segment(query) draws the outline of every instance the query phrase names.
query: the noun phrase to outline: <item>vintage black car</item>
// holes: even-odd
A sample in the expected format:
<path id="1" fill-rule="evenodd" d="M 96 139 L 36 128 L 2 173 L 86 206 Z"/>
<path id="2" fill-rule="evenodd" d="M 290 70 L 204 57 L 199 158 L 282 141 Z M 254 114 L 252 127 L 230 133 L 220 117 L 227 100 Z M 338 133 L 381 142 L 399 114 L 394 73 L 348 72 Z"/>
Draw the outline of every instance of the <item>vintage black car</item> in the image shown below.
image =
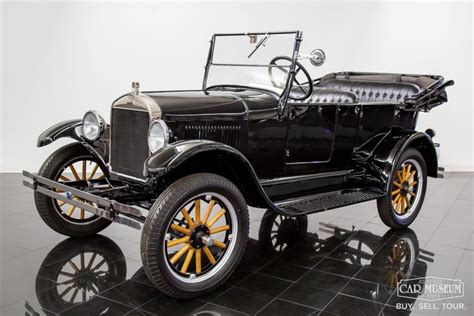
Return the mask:
<path id="1" fill-rule="evenodd" d="M 427 177 L 440 177 L 433 129 L 418 133 L 415 129 L 419 112 L 426 112 L 448 100 L 444 89 L 454 83 L 440 76 L 349 72 L 331 73 L 314 80 L 302 63 L 309 62 L 317 67 L 325 61 L 325 53 L 317 49 L 306 55 L 299 52 L 302 32 L 215 34 L 211 40 L 202 89 L 190 91 L 139 91 L 138 83 L 132 83 L 133 90 L 112 102 L 110 124 L 95 111 L 88 111 L 82 120 L 65 121 L 51 127 L 39 136 L 37 146 L 45 146 L 65 136 L 77 141 L 58 149 L 45 162 L 37 174 L 24 171 L 25 185 L 35 190 L 35 202 L 40 215 L 51 228 L 64 235 L 79 237 L 94 235 L 114 221 L 142 229 L 141 254 L 144 268 L 152 283 L 168 295 L 180 298 L 191 298 L 210 292 L 224 282 L 236 267 L 246 247 L 249 225 L 248 205 L 290 217 L 322 211 L 369 200 L 376 200 L 380 217 L 390 228 L 401 229 L 411 224 L 420 211 L 426 190 Z"/>

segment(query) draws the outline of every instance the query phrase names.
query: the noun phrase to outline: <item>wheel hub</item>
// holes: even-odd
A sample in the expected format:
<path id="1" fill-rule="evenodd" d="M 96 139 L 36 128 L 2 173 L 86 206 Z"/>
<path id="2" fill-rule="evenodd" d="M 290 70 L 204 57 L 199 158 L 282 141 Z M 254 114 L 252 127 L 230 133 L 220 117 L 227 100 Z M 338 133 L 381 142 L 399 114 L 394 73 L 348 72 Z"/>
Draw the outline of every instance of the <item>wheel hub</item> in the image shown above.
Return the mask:
<path id="1" fill-rule="evenodd" d="M 191 233 L 190 238 L 190 243 L 193 248 L 199 249 L 203 247 L 212 243 L 212 239 L 210 237 L 210 231 L 208 227 L 204 225 L 196 225 L 198 226 L 194 227 Z"/>
<path id="2" fill-rule="evenodd" d="M 408 194 L 410 187 L 409 183 L 407 182 L 409 181 L 404 181 L 401 186 L 400 190 L 400 194 L 403 196 L 406 196 Z"/>

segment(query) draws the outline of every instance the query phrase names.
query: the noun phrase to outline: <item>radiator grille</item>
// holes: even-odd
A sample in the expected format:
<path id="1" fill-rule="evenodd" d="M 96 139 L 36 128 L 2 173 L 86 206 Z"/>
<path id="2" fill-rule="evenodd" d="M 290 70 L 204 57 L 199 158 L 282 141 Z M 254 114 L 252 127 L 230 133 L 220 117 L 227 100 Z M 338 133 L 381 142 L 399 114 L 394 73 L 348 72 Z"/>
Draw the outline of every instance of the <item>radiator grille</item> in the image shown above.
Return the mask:
<path id="1" fill-rule="evenodd" d="M 241 125 L 195 125 L 191 124 L 192 125 L 186 125 L 185 128 L 184 139 L 206 139 L 220 142 L 236 148 L 239 147 L 240 143 Z"/>
<path id="2" fill-rule="evenodd" d="M 120 109 L 113 109 L 112 113 L 111 134 L 112 139 L 111 144 L 111 157 L 110 162 L 113 171 L 139 178 L 144 178 L 143 173 L 144 161 L 149 155 L 147 140 L 147 136 L 149 124 L 149 116 L 147 112 L 136 111 Z"/>

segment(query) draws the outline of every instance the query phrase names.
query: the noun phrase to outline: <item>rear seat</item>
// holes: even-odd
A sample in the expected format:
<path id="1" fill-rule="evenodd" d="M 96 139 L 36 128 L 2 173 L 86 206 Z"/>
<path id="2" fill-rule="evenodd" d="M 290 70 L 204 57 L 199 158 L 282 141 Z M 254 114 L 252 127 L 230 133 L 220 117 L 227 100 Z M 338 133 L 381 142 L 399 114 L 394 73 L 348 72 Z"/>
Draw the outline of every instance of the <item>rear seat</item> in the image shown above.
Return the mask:
<path id="1" fill-rule="evenodd" d="M 426 76 L 417 77 L 394 74 L 356 75 L 347 75 L 331 73 L 323 77 L 318 85 L 315 86 L 312 96 L 303 102 L 308 103 L 354 103 L 358 102 L 369 103 L 400 103 L 404 102 L 405 98 L 412 96 L 436 81 Z"/>

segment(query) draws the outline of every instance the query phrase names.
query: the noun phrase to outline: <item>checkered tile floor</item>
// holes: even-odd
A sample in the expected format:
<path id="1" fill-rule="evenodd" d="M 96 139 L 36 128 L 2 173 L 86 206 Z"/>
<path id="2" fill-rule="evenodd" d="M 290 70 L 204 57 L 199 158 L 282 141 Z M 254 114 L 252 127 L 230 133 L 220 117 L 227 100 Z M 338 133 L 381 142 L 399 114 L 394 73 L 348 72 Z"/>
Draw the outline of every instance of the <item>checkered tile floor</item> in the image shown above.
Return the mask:
<path id="1" fill-rule="evenodd" d="M 48 228 L 39 217 L 34 206 L 31 191 L 21 185 L 21 174 L 0 174 L 1 187 L 0 238 L 0 266 L 1 270 L 0 315 L 49 315 L 57 313 L 67 315 L 191 315 L 195 314 L 232 315 L 252 314 L 267 315 L 402 315 L 406 314 L 453 315 L 472 315 L 473 283 L 474 276 L 473 259 L 474 250 L 473 231 L 473 173 L 447 173 L 445 179 L 429 179 L 428 191 L 421 213 L 409 230 L 391 231 L 378 218 L 375 202 L 369 202 L 299 218 L 284 218 L 260 209 L 250 209 L 251 227 L 248 249 L 240 266 L 225 285 L 213 293 L 195 300 L 179 301 L 167 297 L 151 286 L 144 273 L 139 254 L 140 231 L 116 224 L 110 226 L 100 235 L 84 239 L 67 239 Z M 424 278 L 429 277 L 461 279 L 464 283 L 465 297 L 434 302 L 440 308 L 436 310 L 421 309 L 419 303 L 427 303 L 416 296 L 405 298 L 397 296 L 396 285 L 403 278 Z M 86 264 L 72 277 L 64 278 L 64 267 L 82 259 Z M 462 310 L 441 309 L 441 303 L 465 304 Z M 412 311 L 407 303 L 415 304 Z"/>

